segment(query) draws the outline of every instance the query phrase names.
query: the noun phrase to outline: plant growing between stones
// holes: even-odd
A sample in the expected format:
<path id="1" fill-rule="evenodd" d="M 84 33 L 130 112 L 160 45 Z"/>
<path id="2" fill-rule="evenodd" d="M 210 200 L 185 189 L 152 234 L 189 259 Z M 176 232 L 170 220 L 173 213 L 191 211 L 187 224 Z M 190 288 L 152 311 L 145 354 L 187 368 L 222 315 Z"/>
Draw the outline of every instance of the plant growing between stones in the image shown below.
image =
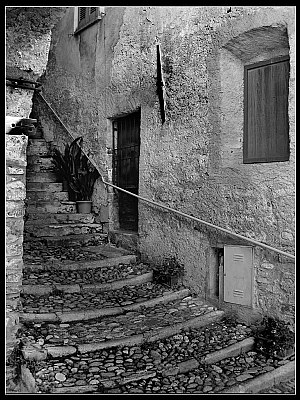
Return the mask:
<path id="1" fill-rule="evenodd" d="M 290 328 L 290 324 L 283 321 L 275 317 L 265 316 L 261 321 L 254 331 L 255 345 L 256 350 L 264 354 L 269 357 L 283 358 L 294 352 L 294 348 L 295 338 L 294 332 Z"/>
<path id="2" fill-rule="evenodd" d="M 158 265 L 153 266 L 153 281 L 171 287 L 181 282 L 184 275 L 184 266 L 173 256 L 165 259 Z"/>

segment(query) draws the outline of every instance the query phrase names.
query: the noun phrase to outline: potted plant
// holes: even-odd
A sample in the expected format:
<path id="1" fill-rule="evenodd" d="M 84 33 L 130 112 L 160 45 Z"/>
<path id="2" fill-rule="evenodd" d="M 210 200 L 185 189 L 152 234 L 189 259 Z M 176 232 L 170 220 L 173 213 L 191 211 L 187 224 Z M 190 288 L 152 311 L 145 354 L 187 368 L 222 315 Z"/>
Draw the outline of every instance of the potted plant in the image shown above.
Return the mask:
<path id="1" fill-rule="evenodd" d="M 254 331 L 255 345 L 255 349 L 259 352 L 264 354 L 268 357 L 273 357 L 281 359 L 289 356 L 294 353 L 294 349 L 295 337 L 294 332 L 290 329 L 289 324 L 275 317 L 265 316 Z"/>
<path id="2" fill-rule="evenodd" d="M 81 136 L 73 141 L 70 145 L 66 145 L 64 155 L 57 149 L 53 149 L 52 154 L 53 162 L 57 171 L 63 179 L 67 180 L 68 187 L 69 199 L 77 202 L 77 211 L 80 213 L 90 213 L 92 206 L 92 195 L 95 182 L 99 176 L 99 172 L 83 152 L 81 146 L 83 138 Z"/>
<path id="3" fill-rule="evenodd" d="M 184 273 L 184 269 L 183 265 L 179 263 L 175 257 L 169 257 L 164 259 L 160 264 L 153 267 L 153 281 L 171 287 L 178 284 L 182 282 L 182 280 Z"/>
<path id="4" fill-rule="evenodd" d="M 94 185 L 99 176 L 99 172 L 86 156 L 81 152 L 80 158 L 80 162 L 76 171 L 74 178 L 70 184 L 73 191 L 77 193 L 77 200 L 76 198 L 77 208 L 79 213 L 90 213 L 92 206 L 92 197 Z"/>
<path id="5" fill-rule="evenodd" d="M 80 147 L 78 146 L 78 142 L 81 142 L 82 138 L 80 137 L 73 141 L 70 145 L 68 144 L 65 145 L 64 153 L 61 153 L 59 149 L 55 148 L 52 148 L 51 151 L 52 162 L 54 166 L 54 171 L 62 181 L 63 185 L 63 190 L 68 191 L 69 199 L 71 201 L 76 201 L 77 193 L 72 189 L 71 184 L 73 181 L 77 164 L 80 156 Z"/>

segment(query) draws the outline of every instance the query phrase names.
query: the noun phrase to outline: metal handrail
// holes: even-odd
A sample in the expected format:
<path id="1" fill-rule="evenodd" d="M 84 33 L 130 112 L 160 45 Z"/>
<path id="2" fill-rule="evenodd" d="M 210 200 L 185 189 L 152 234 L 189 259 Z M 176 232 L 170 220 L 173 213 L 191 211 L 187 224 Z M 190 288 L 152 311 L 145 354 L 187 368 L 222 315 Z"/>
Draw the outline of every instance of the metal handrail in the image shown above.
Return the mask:
<path id="1" fill-rule="evenodd" d="M 109 182 L 107 182 L 103 179 L 102 174 L 98 167 L 90 157 L 84 151 L 82 147 L 81 148 L 82 150 L 87 157 L 95 167 L 99 173 L 102 181 L 104 185 L 110 186 L 114 188 L 146 202 L 164 209 L 168 211 L 179 215 L 202 224 L 223 232 L 253 244 L 260 247 L 273 251 L 284 256 L 295 260 L 295 256 L 291 254 L 278 249 L 242 235 L 238 234 L 234 232 L 216 225 L 182 212 L 174 209 L 165 205 L 132 193 Z M 69 130 L 55 111 L 43 96 L 40 91 L 38 93 L 49 107 L 73 140 L 75 139 Z"/>

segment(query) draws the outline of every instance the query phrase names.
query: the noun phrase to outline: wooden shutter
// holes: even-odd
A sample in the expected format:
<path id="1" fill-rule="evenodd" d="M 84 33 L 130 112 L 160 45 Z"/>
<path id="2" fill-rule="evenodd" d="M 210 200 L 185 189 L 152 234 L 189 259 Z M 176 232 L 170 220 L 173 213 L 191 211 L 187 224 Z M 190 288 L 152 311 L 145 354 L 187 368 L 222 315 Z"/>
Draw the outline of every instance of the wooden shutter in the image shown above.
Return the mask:
<path id="1" fill-rule="evenodd" d="M 245 86 L 244 113 L 245 117 L 244 134 L 244 163 L 264 162 L 287 161 L 289 158 L 289 141 L 288 118 L 288 94 L 289 72 L 289 57 L 282 57 L 282 58 L 265 62 L 245 66 L 245 77 L 244 82 Z"/>
<path id="2" fill-rule="evenodd" d="M 76 33 L 87 27 L 95 22 L 100 19 L 101 19 L 100 7 L 79 7 L 78 10 L 78 25 L 76 31 L 75 30 Z"/>

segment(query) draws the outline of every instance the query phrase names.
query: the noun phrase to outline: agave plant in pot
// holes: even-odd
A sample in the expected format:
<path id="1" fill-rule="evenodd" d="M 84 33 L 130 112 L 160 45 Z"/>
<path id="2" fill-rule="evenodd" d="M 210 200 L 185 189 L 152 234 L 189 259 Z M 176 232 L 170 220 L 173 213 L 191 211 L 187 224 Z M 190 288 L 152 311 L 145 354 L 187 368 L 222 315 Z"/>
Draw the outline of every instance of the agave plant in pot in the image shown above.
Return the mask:
<path id="1" fill-rule="evenodd" d="M 94 185 L 100 174 L 96 168 L 82 151 L 82 137 L 77 137 L 70 145 L 66 145 L 64 154 L 60 153 L 56 148 L 52 153 L 53 162 L 56 167 L 57 172 L 60 173 L 63 178 L 67 180 L 68 187 L 69 199 L 76 202 L 77 206 L 77 211 L 80 213 L 90 213 L 92 208 L 92 197 Z"/>
<path id="2" fill-rule="evenodd" d="M 99 172 L 96 168 L 85 155 L 81 152 L 79 161 L 79 165 L 77 165 L 76 172 L 70 185 L 72 189 L 77 195 L 76 201 L 77 205 L 77 211 L 80 213 L 90 213 L 92 208 L 92 197 L 94 185 L 99 176 Z"/>

